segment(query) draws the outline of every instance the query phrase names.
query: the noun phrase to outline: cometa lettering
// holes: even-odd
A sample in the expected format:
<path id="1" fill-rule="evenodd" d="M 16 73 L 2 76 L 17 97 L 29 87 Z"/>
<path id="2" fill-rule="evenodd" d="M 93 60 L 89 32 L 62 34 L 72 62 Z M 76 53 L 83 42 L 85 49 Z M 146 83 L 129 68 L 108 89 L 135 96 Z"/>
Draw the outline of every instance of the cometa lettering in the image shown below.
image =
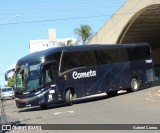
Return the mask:
<path id="1" fill-rule="evenodd" d="M 91 70 L 87 72 L 83 72 L 79 73 L 75 71 L 74 71 L 72 75 L 73 79 L 78 79 L 85 78 L 92 77 L 96 76 L 96 71 L 93 71 Z"/>

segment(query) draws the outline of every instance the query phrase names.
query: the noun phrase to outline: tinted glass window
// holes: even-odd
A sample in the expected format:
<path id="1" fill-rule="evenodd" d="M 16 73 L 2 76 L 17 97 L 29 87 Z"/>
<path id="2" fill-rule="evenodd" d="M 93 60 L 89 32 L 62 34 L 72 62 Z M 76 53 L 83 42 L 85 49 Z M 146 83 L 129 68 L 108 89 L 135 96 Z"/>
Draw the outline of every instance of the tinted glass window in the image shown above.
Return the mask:
<path id="1" fill-rule="evenodd" d="M 47 67 L 49 68 L 46 68 L 44 72 L 45 76 L 45 84 L 47 84 L 53 81 L 52 71 L 51 67 Z"/>
<path id="2" fill-rule="evenodd" d="M 108 58 L 110 63 L 114 63 L 121 62 L 121 59 L 120 50 L 116 48 L 112 49 L 108 49 Z"/>
<path id="3" fill-rule="evenodd" d="M 133 53 L 132 48 L 127 48 L 128 57 L 130 61 L 134 60 L 134 56 Z"/>
<path id="4" fill-rule="evenodd" d="M 120 55 L 119 60 L 122 62 L 129 61 L 129 57 L 127 52 L 127 48 L 120 48 L 119 51 L 119 57 Z"/>
<path id="5" fill-rule="evenodd" d="M 145 59 L 149 57 L 150 55 L 150 51 L 149 47 L 144 46 L 141 46 L 133 48 L 133 51 L 135 60 Z"/>
<path id="6" fill-rule="evenodd" d="M 59 61 L 61 56 L 61 52 L 59 52 L 51 54 L 46 57 L 46 61 L 57 60 L 58 63 Z"/>
<path id="7" fill-rule="evenodd" d="M 53 81 L 53 70 L 52 72 L 53 68 L 52 70 L 52 64 L 49 64 L 45 66 L 44 67 L 43 71 L 44 77 L 45 81 L 44 79 L 45 85 L 48 85 L 52 83 Z"/>
<path id="8" fill-rule="evenodd" d="M 102 64 L 108 64 L 109 63 L 108 58 L 108 53 L 106 49 L 102 50 L 104 49 L 101 49 L 97 50 L 97 62 L 99 65 Z"/>
<path id="9" fill-rule="evenodd" d="M 79 58 L 80 62 L 79 60 L 80 64 L 80 67 L 89 66 L 93 66 L 97 65 L 96 61 L 96 57 L 94 49 L 93 51 L 79 51 L 78 54 Z"/>
<path id="10" fill-rule="evenodd" d="M 2 92 L 13 91 L 13 89 L 11 88 L 4 88 L 3 87 Z"/>
<path id="11" fill-rule="evenodd" d="M 115 48 L 111 49 L 105 49 L 101 50 L 101 49 L 97 51 L 97 60 L 98 64 L 106 64 L 110 63 L 123 62 L 128 61 L 129 59 L 127 51 L 127 48 Z"/>
<path id="12" fill-rule="evenodd" d="M 75 52 L 64 52 L 63 55 L 61 66 L 61 72 L 63 72 L 74 68 L 79 67 L 79 61 L 78 54 Z"/>
<path id="13" fill-rule="evenodd" d="M 62 72 L 72 69 L 79 67 L 89 66 L 93 66 L 97 64 L 96 61 L 95 51 L 76 51 L 74 52 L 64 52 L 63 55 L 61 66 L 61 72 Z"/>

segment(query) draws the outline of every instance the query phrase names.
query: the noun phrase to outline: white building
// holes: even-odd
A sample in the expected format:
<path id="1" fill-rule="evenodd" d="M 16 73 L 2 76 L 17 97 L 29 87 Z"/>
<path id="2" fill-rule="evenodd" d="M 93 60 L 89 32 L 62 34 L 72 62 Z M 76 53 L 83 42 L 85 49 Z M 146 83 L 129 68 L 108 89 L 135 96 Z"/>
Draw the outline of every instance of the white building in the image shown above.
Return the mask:
<path id="1" fill-rule="evenodd" d="M 49 40 L 30 40 L 29 45 L 29 52 L 32 53 L 38 51 L 44 50 L 50 48 L 51 48 Z M 54 46 L 57 47 L 57 46 L 58 45 Z"/>
<path id="2" fill-rule="evenodd" d="M 48 32 L 48 39 L 44 40 L 30 40 L 29 45 L 29 52 L 31 53 L 43 50 L 54 47 L 67 46 L 68 40 L 70 43 L 70 45 L 72 45 L 76 44 L 77 40 L 76 38 L 69 38 L 57 39 L 56 36 L 56 30 L 54 29 L 49 29 Z"/>

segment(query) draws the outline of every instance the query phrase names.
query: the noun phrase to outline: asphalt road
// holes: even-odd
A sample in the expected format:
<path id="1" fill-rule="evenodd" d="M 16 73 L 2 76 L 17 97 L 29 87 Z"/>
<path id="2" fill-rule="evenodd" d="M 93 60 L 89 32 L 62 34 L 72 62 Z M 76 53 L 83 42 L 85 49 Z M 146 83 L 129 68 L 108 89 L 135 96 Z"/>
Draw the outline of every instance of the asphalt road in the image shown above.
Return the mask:
<path id="1" fill-rule="evenodd" d="M 160 124 L 160 95 L 156 94 L 157 90 L 160 90 L 160 86 L 157 86 L 139 91 L 134 93 L 122 93 L 117 95 L 113 97 L 109 97 L 105 94 L 93 97 L 89 97 L 84 99 L 75 100 L 73 106 L 59 105 L 55 105 L 49 106 L 48 110 L 42 110 L 38 107 L 29 108 L 25 109 L 18 109 L 16 108 L 14 100 L 9 100 L 3 101 L 1 109 L 1 123 L 5 124 L 18 122 L 22 124 Z M 116 132 L 129 133 L 125 130 L 115 131 L 107 131 L 109 130 L 103 131 L 96 131 L 88 130 L 84 132 L 90 132 L 94 133 L 101 132 L 110 132 L 108 133 Z M 80 132 L 84 131 L 72 131 L 56 130 L 54 131 L 45 131 L 48 132 L 53 132 L 57 133 L 66 132 L 71 133 Z M 160 131 L 147 130 L 149 131 L 143 130 L 134 131 L 129 132 L 149 132 L 147 133 L 156 132 Z M 16 131 L 11 131 L 14 132 Z"/>

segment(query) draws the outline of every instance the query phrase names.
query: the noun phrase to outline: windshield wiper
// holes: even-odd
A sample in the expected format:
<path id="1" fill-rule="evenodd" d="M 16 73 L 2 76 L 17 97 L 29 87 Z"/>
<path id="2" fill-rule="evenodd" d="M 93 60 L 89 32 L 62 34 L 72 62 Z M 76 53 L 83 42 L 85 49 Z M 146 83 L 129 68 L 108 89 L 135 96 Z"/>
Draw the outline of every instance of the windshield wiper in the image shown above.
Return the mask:
<path id="1" fill-rule="evenodd" d="M 32 92 L 36 92 L 37 90 L 37 89 L 31 86 L 27 86 L 27 90 L 25 90 L 31 93 Z"/>
<path id="2" fill-rule="evenodd" d="M 36 92 L 38 90 L 34 88 L 29 92 Z"/>
<path id="3" fill-rule="evenodd" d="M 26 90 L 24 89 L 15 88 L 15 90 L 14 88 L 15 92 L 22 93 Z"/>

